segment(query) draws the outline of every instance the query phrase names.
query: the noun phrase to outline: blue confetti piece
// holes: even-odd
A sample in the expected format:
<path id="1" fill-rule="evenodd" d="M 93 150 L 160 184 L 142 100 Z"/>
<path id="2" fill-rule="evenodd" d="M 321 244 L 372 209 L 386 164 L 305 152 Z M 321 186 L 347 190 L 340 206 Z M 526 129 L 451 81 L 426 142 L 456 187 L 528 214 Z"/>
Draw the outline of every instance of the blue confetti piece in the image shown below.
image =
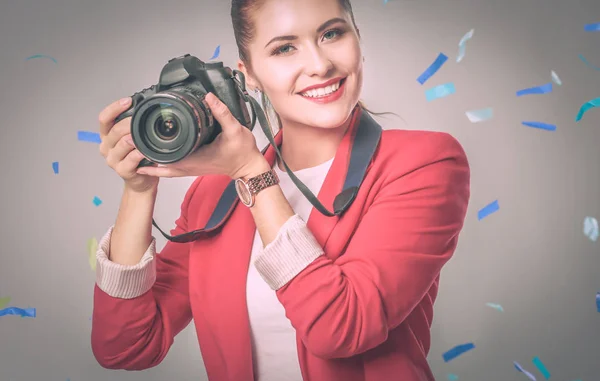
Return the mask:
<path id="1" fill-rule="evenodd" d="M 466 114 L 470 122 L 475 123 L 485 121 L 490 119 L 493 118 L 493 110 L 490 106 L 489 108 L 487 108 L 476 110 L 467 111 Z"/>
<path id="2" fill-rule="evenodd" d="M 584 235 L 588 237 L 591 241 L 597 241 L 599 237 L 600 233 L 599 228 L 599 224 L 597 219 L 589 216 L 584 219 L 583 229 Z"/>
<path id="3" fill-rule="evenodd" d="M 454 374 L 448 374 L 447 377 L 449 381 L 455 381 L 459 379 L 458 375 Z"/>
<path id="4" fill-rule="evenodd" d="M 599 312 L 600 314 L 600 293 L 599 291 L 596 295 L 596 302 L 597 312 Z"/>
<path id="5" fill-rule="evenodd" d="M 495 200 L 483 208 L 478 211 L 478 220 L 481 220 L 493 213 L 494 213 L 499 210 L 499 205 L 498 200 Z"/>
<path id="6" fill-rule="evenodd" d="M 422 85 L 438 71 L 441 67 L 447 60 L 448 58 L 445 54 L 441 53 L 439 53 L 439 54 L 435 61 L 417 78 L 417 81 Z"/>
<path id="7" fill-rule="evenodd" d="M 520 96 L 534 94 L 543 94 L 552 92 L 553 89 L 552 82 L 546 84 L 541 86 L 533 87 L 517 91 L 515 96 Z"/>
<path id="8" fill-rule="evenodd" d="M 522 123 L 524 126 L 541 129 L 549 131 L 555 131 L 557 127 L 556 126 L 556 125 L 540 122 L 532 121 L 523 121 Z"/>
<path id="9" fill-rule="evenodd" d="M 503 308 L 500 304 L 490 303 L 486 303 L 486 306 L 493 308 L 501 312 L 504 312 Z"/>
<path id="10" fill-rule="evenodd" d="M 593 24 L 588 24 L 584 26 L 584 31 L 589 32 L 599 32 L 600 30 L 600 23 L 591 23 Z"/>
<path id="11" fill-rule="evenodd" d="M 213 60 L 217 58 L 220 54 L 220 45 L 218 45 L 215 50 L 212 57 L 208 60 Z"/>
<path id="12" fill-rule="evenodd" d="M 53 162 L 52 165 L 53 170 L 55 174 L 58 174 L 59 172 L 59 163 L 57 162 Z"/>
<path id="13" fill-rule="evenodd" d="M 100 206 L 98 205 L 102 204 L 102 200 L 96 196 L 95 196 L 93 200 L 93 202 L 95 206 Z"/>
<path id="14" fill-rule="evenodd" d="M 537 356 L 532 359 L 532 361 L 533 363 L 540 372 L 544 377 L 546 380 L 550 378 L 550 374 L 546 367 L 540 359 Z"/>
<path id="15" fill-rule="evenodd" d="M 600 71 L 600 67 L 595 66 L 588 61 L 582 54 L 579 54 L 579 57 L 582 62 L 587 66 L 595 70 Z"/>
<path id="16" fill-rule="evenodd" d="M 442 355 L 445 362 L 448 362 L 466 352 L 475 348 L 475 345 L 472 343 L 468 343 L 464 344 L 458 345 L 446 352 Z"/>
<path id="17" fill-rule="evenodd" d="M 466 51 L 466 42 L 472 38 L 474 33 L 474 29 L 472 29 L 464 35 L 459 42 L 459 52 L 456 59 L 456 63 L 461 62 L 465 55 Z"/>
<path id="18" fill-rule="evenodd" d="M 451 82 L 444 84 L 440 85 L 427 90 L 425 93 L 427 101 L 431 101 L 440 98 L 442 98 L 455 93 L 456 92 L 454 84 Z"/>
<path id="19" fill-rule="evenodd" d="M 51 60 L 55 63 L 57 63 L 57 60 L 54 58 L 50 56 L 46 55 L 36 54 L 38 55 L 33 55 L 29 57 L 26 58 L 26 61 L 33 59 L 35 59 L 46 58 Z"/>
<path id="20" fill-rule="evenodd" d="M 515 361 L 514 364 L 515 368 L 520 372 L 524 373 L 530 380 L 535 381 L 537 381 L 536 380 L 535 376 L 523 368 L 520 364 Z"/>
<path id="21" fill-rule="evenodd" d="M 576 122 L 580 121 L 585 113 L 589 110 L 593 108 L 600 107 L 600 97 L 593 99 L 585 103 L 581 106 L 579 111 L 575 119 Z"/>
<path id="22" fill-rule="evenodd" d="M 36 309 L 34 308 L 29 308 L 23 309 L 15 307 L 10 307 L 0 310 L 0 317 L 10 315 L 12 315 L 24 317 L 31 317 L 35 318 L 36 316 Z"/>
<path id="23" fill-rule="evenodd" d="M 78 131 L 78 140 L 81 141 L 95 143 L 99 144 L 101 143 L 101 139 L 99 133 L 92 132 L 86 131 Z"/>

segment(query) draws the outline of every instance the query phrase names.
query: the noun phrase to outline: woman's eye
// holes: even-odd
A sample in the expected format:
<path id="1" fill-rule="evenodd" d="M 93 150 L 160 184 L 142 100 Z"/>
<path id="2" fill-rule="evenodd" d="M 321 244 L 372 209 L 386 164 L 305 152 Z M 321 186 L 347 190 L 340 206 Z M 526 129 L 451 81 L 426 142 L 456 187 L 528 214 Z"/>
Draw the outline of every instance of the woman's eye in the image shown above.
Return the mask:
<path id="1" fill-rule="evenodd" d="M 337 29 L 333 29 L 328 31 L 322 36 L 326 39 L 333 39 L 341 35 L 342 33 L 343 32 Z"/>
<path id="2" fill-rule="evenodd" d="M 288 44 L 289 45 L 284 45 L 275 49 L 272 53 L 274 55 L 278 55 L 290 53 L 292 46 Z"/>

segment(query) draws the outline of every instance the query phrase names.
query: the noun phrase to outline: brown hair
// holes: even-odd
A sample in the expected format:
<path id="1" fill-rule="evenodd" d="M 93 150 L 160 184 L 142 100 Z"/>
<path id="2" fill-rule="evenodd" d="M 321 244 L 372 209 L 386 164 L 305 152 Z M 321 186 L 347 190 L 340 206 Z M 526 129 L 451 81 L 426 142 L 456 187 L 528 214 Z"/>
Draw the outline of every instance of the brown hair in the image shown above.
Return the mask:
<path id="1" fill-rule="evenodd" d="M 255 27 L 251 19 L 251 13 L 257 11 L 262 5 L 265 0 L 232 0 L 231 11 L 231 16 L 236 43 L 240 60 L 245 63 L 249 69 L 251 66 L 250 56 L 248 47 L 254 36 L 255 31 Z M 358 31 L 354 17 L 350 0 L 338 0 L 343 9 L 349 14 L 354 28 Z M 268 114 L 267 109 L 273 109 L 268 98 L 264 93 L 261 93 L 261 99 L 263 108 Z M 396 114 L 388 112 L 377 113 L 369 110 L 360 99 L 358 102 L 359 107 L 373 115 Z M 278 114 L 275 112 L 279 126 L 281 126 Z"/>

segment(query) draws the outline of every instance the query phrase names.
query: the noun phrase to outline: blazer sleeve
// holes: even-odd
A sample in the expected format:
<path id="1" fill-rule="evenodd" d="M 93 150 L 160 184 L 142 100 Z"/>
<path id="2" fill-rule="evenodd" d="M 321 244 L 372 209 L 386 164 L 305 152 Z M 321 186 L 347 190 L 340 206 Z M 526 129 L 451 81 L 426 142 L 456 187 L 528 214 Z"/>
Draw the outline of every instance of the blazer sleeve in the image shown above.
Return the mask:
<path id="1" fill-rule="evenodd" d="M 285 285 L 277 290 L 277 295 L 297 333 L 309 351 L 322 358 L 345 358 L 364 352 L 386 341 L 390 330 L 400 325 L 420 302 L 438 277 L 442 267 L 453 255 L 464 220 L 470 195 L 470 170 L 466 156 L 460 144 L 449 134 L 436 132 L 424 153 L 432 158 L 412 172 L 390 176 L 378 192 L 359 224 L 344 253 L 335 262 L 323 254 L 314 260 Z M 305 224 L 299 230 L 288 235 L 304 236 L 310 233 Z M 292 244 L 288 251 L 312 250 L 304 247 L 294 249 Z"/>
<path id="2" fill-rule="evenodd" d="M 109 295 L 96 284 L 94 291 L 91 343 L 93 354 L 102 367 L 112 369 L 141 370 L 156 366 L 165 358 L 169 349 L 174 341 L 174 337 L 188 325 L 192 318 L 189 296 L 188 274 L 189 262 L 189 243 L 182 244 L 168 241 L 162 251 L 154 257 L 156 273 L 154 284 L 144 293 L 138 296 L 132 295 L 117 297 Z M 189 188 L 182 204 L 180 217 L 176 220 L 176 227 L 171 231 L 171 235 L 181 234 L 188 231 L 188 206 L 202 178 L 198 178 Z M 139 282 L 143 282 L 146 277 L 139 277 Z"/>

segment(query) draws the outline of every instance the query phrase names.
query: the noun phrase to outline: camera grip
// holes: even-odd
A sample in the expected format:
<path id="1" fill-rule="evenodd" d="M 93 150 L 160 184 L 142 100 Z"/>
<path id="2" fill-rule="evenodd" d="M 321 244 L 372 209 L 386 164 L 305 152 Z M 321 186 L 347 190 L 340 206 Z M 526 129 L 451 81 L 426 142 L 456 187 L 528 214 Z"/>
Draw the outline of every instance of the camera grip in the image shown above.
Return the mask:
<path id="1" fill-rule="evenodd" d="M 152 166 L 154 163 L 146 159 L 142 159 L 138 165 L 138 169 L 139 168 L 145 167 Z"/>

